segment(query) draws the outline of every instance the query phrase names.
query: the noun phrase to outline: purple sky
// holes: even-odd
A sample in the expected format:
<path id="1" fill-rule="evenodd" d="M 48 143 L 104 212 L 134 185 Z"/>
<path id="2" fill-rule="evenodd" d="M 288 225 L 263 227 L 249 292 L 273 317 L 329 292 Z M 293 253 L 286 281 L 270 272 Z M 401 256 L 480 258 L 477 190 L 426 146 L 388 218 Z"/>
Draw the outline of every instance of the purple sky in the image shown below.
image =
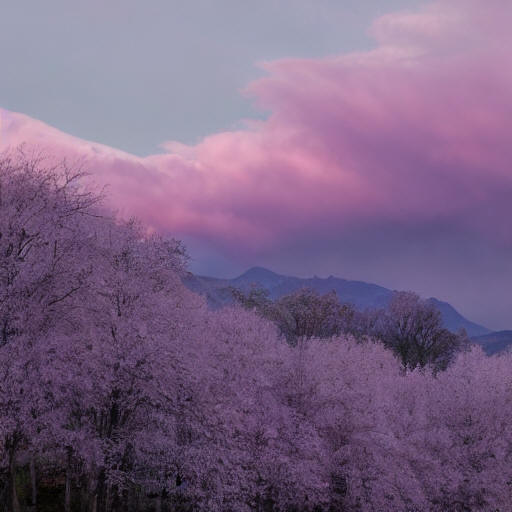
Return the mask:
<path id="1" fill-rule="evenodd" d="M 232 62 L 235 69 L 245 54 L 244 70 L 254 66 L 255 74 L 247 73 L 244 93 L 228 92 L 251 107 L 226 103 L 227 118 L 218 117 L 218 126 L 208 125 L 209 101 L 220 113 L 216 68 L 205 64 L 208 76 L 200 83 L 205 123 L 201 128 L 198 119 L 171 119 L 170 130 L 180 142 L 153 140 L 160 153 L 144 143 L 130 145 L 132 140 L 161 136 L 161 117 L 157 114 L 153 131 L 151 116 L 131 119 L 128 129 L 87 135 L 88 125 L 69 117 L 64 121 L 39 115 L 51 102 L 39 110 L 0 89 L 4 110 L 0 110 L 0 146 L 7 147 L 25 141 L 61 155 L 84 158 L 97 184 L 109 183 L 112 204 L 124 215 L 136 214 L 154 228 L 186 240 L 193 258 L 192 270 L 231 277 L 255 264 L 289 274 L 326 276 L 330 274 L 379 283 L 392 288 L 408 289 L 449 301 L 468 317 L 496 329 L 512 327 L 512 239 L 509 220 L 512 216 L 512 146 L 508 140 L 512 125 L 512 73 L 508 53 L 512 40 L 507 24 L 512 14 L 512 4 L 507 0 L 444 0 L 419 4 L 389 4 L 390 12 L 385 15 L 376 8 L 352 17 L 366 23 L 373 45 L 349 32 L 343 45 L 343 17 L 338 3 L 321 1 L 321 14 L 311 22 L 312 2 L 283 2 L 274 13 L 271 2 L 258 14 L 284 49 L 286 40 L 301 40 L 300 34 L 328 34 L 319 53 L 296 46 L 281 55 L 269 42 L 266 54 L 238 53 Z M 142 75 L 150 85 L 169 62 L 153 62 L 155 69 L 133 67 L 133 76 Z M 109 17 L 112 32 L 121 21 L 99 5 L 94 15 L 102 20 Z M 134 93 L 125 104 L 137 112 L 151 90 L 139 97 Z M 83 96 L 76 99 L 84 110 L 89 107 L 91 83 L 86 83 Z M 95 122 L 113 126 L 114 111 L 106 109 Z M 211 44 L 220 48 L 230 43 L 212 30 Z M 306 29 L 293 31 L 285 24 L 279 32 L 281 18 Z M 255 48 L 266 37 L 262 30 L 252 34 Z M 195 5 L 197 16 L 213 4 L 198 1 Z M 239 33 L 243 46 L 253 48 L 245 30 Z M 331 12 L 340 15 L 338 32 L 333 29 Z M 36 82 L 25 88 L 37 99 L 39 92 Z M 183 85 L 183 102 L 195 103 Z M 192 89 L 198 87 L 195 75 L 188 75 Z M 184 125 L 183 137 L 178 136 L 179 121 Z M 196 126 L 197 139 L 189 137 Z M 176 68 L 177 81 L 184 80 Z M 352 12 L 347 1 L 344 12 Z"/>

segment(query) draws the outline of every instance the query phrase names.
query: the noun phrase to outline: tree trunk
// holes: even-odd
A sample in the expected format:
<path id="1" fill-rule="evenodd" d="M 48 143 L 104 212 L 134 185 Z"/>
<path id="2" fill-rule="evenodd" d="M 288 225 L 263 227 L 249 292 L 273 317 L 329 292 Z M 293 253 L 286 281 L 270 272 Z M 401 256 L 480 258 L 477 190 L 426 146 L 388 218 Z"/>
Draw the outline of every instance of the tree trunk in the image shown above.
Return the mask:
<path id="1" fill-rule="evenodd" d="M 162 510 L 162 497 L 160 493 L 159 493 L 156 498 L 155 508 L 155 512 L 161 512 Z"/>
<path id="2" fill-rule="evenodd" d="M 106 488 L 105 475 L 105 471 L 101 470 L 96 480 L 96 484 L 95 501 L 94 501 L 96 508 L 99 512 L 107 512 Z"/>
<path id="3" fill-rule="evenodd" d="M 12 512 L 21 512 L 21 510 L 17 492 L 16 483 L 16 473 L 15 454 L 13 449 L 10 454 L 9 467 L 10 474 L 11 496 L 11 504 Z"/>
<path id="4" fill-rule="evenodd" d="M 65 512 L 71 512 L 71 489 L 72 477 L 71 473 L 72 467 L 71 469 L 72 457 L 72 448 L 67 446 L 67 462 L 66 469 L 65 492 L 65 501 L 64 508 Z"/>
<path id="5" fill-rule="evenodd" d="M 30 459 L 30 470 L 31 492 L 31 505 L 34 512 L 37 510 L 37 486 L 36 469 L 35 458 L 33 454 Z"/>
<path id="6" fill-rule="evenodd" d="M 111 510 L 111 504 L 112 490 L 111 486 L 107 484 L 106 486 L 105 484 L 106 489 L 105 490 L 104 507 L 104 511 L 106 512 L 110 512 Z"/>
<path id="7" fill-rule="evenodd" d="M 97 487 L 94 474 L 91 472 L 88 477 L 87 480 L 86 492 L 87 496 L 86 502 L 88 507 L 86 508 L 87 512 L 97 512 Z"/>
<path id="8" fill-rule="evenodd" d="M 82 478 L 81 490 L 80 497 L 81 495 L 80 502 L 80 512 L 89 512 L 88 508 L 89 504 L 89 491 L 87 483 L 88 481 L 84 478 Z"/>
<path id="9" fill-rule="evenodd" d="M 93 498 L 92 496 L 91 512 L 97 512 L 97 504 L 98 498 L 97 494 L 94 494 Z"/>

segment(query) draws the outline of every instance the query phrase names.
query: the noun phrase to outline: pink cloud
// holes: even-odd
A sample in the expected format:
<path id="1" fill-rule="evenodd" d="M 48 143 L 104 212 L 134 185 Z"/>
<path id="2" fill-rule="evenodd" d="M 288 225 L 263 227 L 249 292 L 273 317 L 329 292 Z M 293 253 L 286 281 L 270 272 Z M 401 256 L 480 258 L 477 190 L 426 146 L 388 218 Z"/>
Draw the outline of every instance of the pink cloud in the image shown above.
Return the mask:
<path id="1" fill-rule="evenodd" d="M 442 222 L 457 223 L 461 228 L 508 246 L 512 244 L 511 233 L 498 227 L 512 212 L 509 198 L 512 191 L 512 146 L 508 140 L 512 127 L 512 72 L 504 51 L 512 44 L 507 25 L 512 9 L 509 0 L 482 2 L 478 0 L 445 0 L 428 4 L 417 12 L 402 12 L 383 16 L 370 28 L 378 47 L 368 52 L 314 60 L 298 59 L 277 61 L 263 64 L 269 75 L 249 85 L 248 93 L 271 114 L 266 121 L 249 122 L 246 129 L 215 134 L 192 147 L 173 142 L 163 143 L 166 154 L 140 158 L 101 145 L 76 139 L 20 114 L 2 111 L 0 146 L 14 146 L 22 142 L 34 144 L 57 156 L 83 157 L 97 184 L 109 184 L 112 203 L 124 214 L 136 214 L 155 228 L 181 236 L 193 236 L 213 241 L 220 246 L 258 252 L 319 230 L 339 232 L 384 223 L 406 226 Z"/>

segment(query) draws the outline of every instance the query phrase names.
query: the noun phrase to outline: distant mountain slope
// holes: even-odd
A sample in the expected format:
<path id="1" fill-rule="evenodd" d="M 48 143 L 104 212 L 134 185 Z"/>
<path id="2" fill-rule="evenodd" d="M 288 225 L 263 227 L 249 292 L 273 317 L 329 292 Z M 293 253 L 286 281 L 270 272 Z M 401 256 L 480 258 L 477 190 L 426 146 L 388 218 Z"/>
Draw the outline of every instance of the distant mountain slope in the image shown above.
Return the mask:
<path id="1" fill-rule="evenodd" d="M 228 287 L 234 287 L 248 292 L 254 285 L 268 290 L 270 298 L 275 299 L 306 287 L 323 294 L 334 290 L 342 302 L 352 303 L 359 310 L 385 308 L 393 294 L 392 290 L 373 284 L 360 281 L 353 281 L 330 276 L 324 279 L 319 277 L 303 278 L 282 275 L 260 267 L 253 267 L 243 274 L 233 279 L 221 279 L 204 276 L 196 276 L 191 274 L 185 278 L 185 284 L 192 290 L 205 296 L 211 306 L 216 308 L 231 303 L 233 299 Z M 468 320 L 458 313 L 450 304 L 432 298 L 428 300 L 433 302 L 440 311 L 446 328 L 454 332 L 463 327 L 470 337 L 485 335 L 491 332 L 484 327 Z"/>
<path id="2" fill-rule="evenodd" d="M 493 355 L 506 349 L 512 345 L 512 330 L 507 330 L 503 331 L 492 332 L 488 334 L 480 336 L 476 336 L 472 337 L 472 341 L 482 346 L 483 350 L 489 355 Z"/>
<path id="3" fill-rule="evenodd" d="M 444 325 L 450 330 L 454 332 L 461 328 L 465 329 L 469 337 L 472 337 L 484 335 L 491 333 L 491 331 L 485 327 L 470 321 L 464 317 L 452 306 L 449 303 L 441 301 L 435 298 L 428 299 L 440 310 Z"/>

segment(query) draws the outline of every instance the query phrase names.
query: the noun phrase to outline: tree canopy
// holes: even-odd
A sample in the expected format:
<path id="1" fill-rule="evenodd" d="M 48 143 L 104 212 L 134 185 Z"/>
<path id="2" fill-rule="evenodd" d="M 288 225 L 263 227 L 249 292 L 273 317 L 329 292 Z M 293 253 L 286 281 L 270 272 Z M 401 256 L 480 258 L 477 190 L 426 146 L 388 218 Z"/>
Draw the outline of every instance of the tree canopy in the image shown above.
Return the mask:
<path id="1" fill-rule="evenodd" d="M 331 294 L 320 296 L 305 290 L 273 302 L 260 293 L 240 297 L 246 308 L 237 305 L 214 311 L 181 283 L 188 259 L 181 242 L 151 233 L 135 220 L 121 221 L 106 209 L 102 198 L 86 189 L 81 174 L 61 165 L 49 169 L 43 161 L 14 154 L 0 157 L 0 509 L 12 512 L 57 510 L 86 512 L 143 511 L 320 511 L 427 510 L 431 511 L 506 510 L 511 501 L 512 411 L 512 355 L 487 358 L 479 349 L 458 351 L 460 338 L 442 329 L 437 312 L 413 294 L 398 294 L 385 312 L 361 315 Z"/>

